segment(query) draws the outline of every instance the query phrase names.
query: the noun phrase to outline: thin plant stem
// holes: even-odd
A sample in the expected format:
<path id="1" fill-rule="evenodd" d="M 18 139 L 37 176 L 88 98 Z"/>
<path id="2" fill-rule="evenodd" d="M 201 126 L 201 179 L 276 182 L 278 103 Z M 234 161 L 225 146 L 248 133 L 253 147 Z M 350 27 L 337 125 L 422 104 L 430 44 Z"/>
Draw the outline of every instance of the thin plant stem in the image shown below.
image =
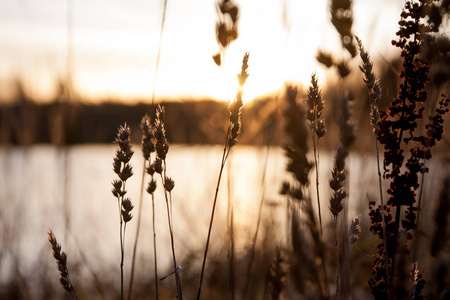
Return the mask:
<path id="1" fill-rule="evenodd" d="M 128 300 L 131 300 L 132 294 L 132 289 L 134 277 L 135 263 L 138 241 L 139 237 L 141 220 L 142 208 L 144 191 L 145 173 L 146 164 L 147 160 L 144 160 L 143 164 L 143 168 L 141 180 L 141 188 L 139 204 L 139 208 L 137 222 L 137 227 L 134 245 L 132 257 L 131 271 L 129 287 L 128 294 Z"/>
<path id="2" fill-rule="evenodd" d="M 155 222 L 155 207 L 154 194 L 152 194 L 152 220 L 153 234 L 153 238 L 154 258 L 154 270 L 155 276 L 154 274 L 155 282 L 155 292 L 156 300 L 160 299 L 159 298 L 158 285 L 158 279 L 157 264 L 157 260 L 156 241 L 156 234 L 155 227 L 156 229 Z"/>
<path id="3" fill-rule="evenodd" d="M 120 224 L 120 235 L 121 253 L 121 260 L 120 264 L 121 274 L 121 300 L 123 300 L 123 269 L 124 255 L 123 238 L 123 231 L 122 233 L 123 223 L 122 219 L 121 217 Z"/>
<path id="4" fill-rule="evenodd" d="M 229 234 L 228 239 L 229 237 L 229 286 L 231 295 L 231 299 L 234 300 L 235 298 L 235 279 L 234 256 L 235 256 L 234 249 L 234 206 L 233 199 L 231 193 L 231 156 L 227 168 L 227 177 L 228 201 L 228 205 L 227 209 L 228 211 L 227 215 Z"/>
<path id="5" fill-rule="evenodd" d="M 154 105 L 155 95 L 155 89 L 157 77 L 159 66 L 160 57 L 161 47 L 162 42 L 163 32 L 165 21 L 166 12 L 167 8 L 167 0 L 164 1 L 162 20 L 161 19 L 161 23 L 160 36 L 159 41 L 157 54 L 155 66 L 154 78 L 153 82 L 152 101 L 152 105 Z"/>
<path id="6" fill-rule="evenodd" d="M 172 199 L 167 194 L 171 195 L 171 193 L 166 190 L 165 185 L 165 178 L 164 180 L 162 173 L 161 176 L 161 180 L 163 184 L 162 184 L 164 188 L 164 193 L 166 204 L 167 210 L 168 224 L 171 242 L 171 246 L 173 261 L 175 277 L 177 289 L 177 299 L 182 300 L 182 294 L 181 285 L 178 272 L 177 271 L 177 264 L 175 251 L 174 240 L 173 227 L 171 213 L 170 205 L 171 201 L 169 198 Z"/>
<path id="7" fill-rule="evenodd" d="M 377 133 L 375 130 L 375 136 L 374 134 L 375 140 L 376 149 L 377 161 L 377 167 L 378 177 L 379 189 L 381 205 L 383 230 L 383 241 L 384 245 L 385 259 L 386 263 L 385 264 L 387 280 L 387 292 L 390 288 L 390 278 L 388 260 L 387 238 L 386 229 L 385 215 L 384 210 L 384 204 L 383 195 L 382 182 L 379 153 L 378 141 L 377 137 Z M 390 297 L 389 291 L 387 294 L 388 299 L 390 298 L 389 295 Z"/>
<path id="8" fill-rule="evenodd" d="M 121 299 L 125 299 L 123 297 L 124 284 L 123 286 L 123 274 L 124 256 L 124 250 L 122 251 L 121 264 Z M 123 240 L 122 249 L 124 249 L 125 245 L 124 246 L 125 242 L 126 224 L 127 224 L 126 221 L 123 227 Z"/>
<path id="9" fill-rule="evenodd" d="M 423 190 L 425 173 L 422 173 L 421 183 L 421 187 L 420 189 L 418 202 L 417 221 L 415 231 L 414 251 L 413 252 L 413 262 L 416 262 L 418 247 L 419 242 L 418 242 L 420 234 L 419 233 L 420 218 L 421 206 Z M 425 167 L 425 160 L 424 162 L 424 169 Z"/>
<path id="10" fill-rule="evenodd" d="M 320 204 L 319 187 L 319 182 L 318 163 L 319 158 L 318 147 L 318 142 L 316 147 L 315 137 L 313 129 L 311 129 L 311 133 L 313 142 L 314 154 L 315 167 L 316 181 L 316 190 L 317 200 L 318 210 L 320 229 L 320 234 L 322 238 L 323 232 L 322 225 L 321 208 Z"/>
<path id="11" fill-rule="evenodd" d="M 123 221 L 121 213 L 122 199 L 122 197 L 119 197 L 118 200 L 119 213 L 120 223 L 120 234 L 119 232 L 120 237 L 120 241 L 121 257 L 120 263 L 121 275 L 121 300 L 123 300 L 123 266 L 124 256 L 123 237 Z"/>
<path id="12" fill-rule="evenodd" d="M 218 181 L 216 187 L 211 215 L 207 238 L 203 259 L 199 287 L 197 297 L 196 299 L 199 300 L 200 299 L 201 291 L 203 280 L 206 261 L 208 251 L 213 222 L 215 211 L 220 184 L 224 167 L 229 153 L 228 143 L 228 139 L 230 135 L 230 129 L 229 127 L 226 136 L 225 145 L 223 151 L 221 164 L 219 172 Z"/>
<path id="13" fill-rule="evenodd" d="M 254 259 L 257 238 L 259 231 L 261 221 L 262 217 L 262 209 L 265 201 L 265 186 L 267 169 L 267 165 L 269 154 L 270 147 L 268 142 L 266 148 L 266 152 L 262 176 L 261 180 L 261 184 L 262 190 L 261 199 L 258 212 L 258 217 L 256 226 L 256 230 L 252 241 L 252 245 L 250 255 L 249 263 L 247 269 L 243 295 L 243 299 L 246 299 L 248 289 L 251 276 L 251 270 Z"/>
<path id="14" fill-rule="evenodd" d="M 339 285 L 340 285 L 339 280 L 340 258 L 339 247 L 338 243 L 337 232 L 337 216 L 334 216 L 334 235 L 335 243 L 336 263 L 336 291 L 335 295 L 336 299 L 339 299 L 340 288 Z"/>

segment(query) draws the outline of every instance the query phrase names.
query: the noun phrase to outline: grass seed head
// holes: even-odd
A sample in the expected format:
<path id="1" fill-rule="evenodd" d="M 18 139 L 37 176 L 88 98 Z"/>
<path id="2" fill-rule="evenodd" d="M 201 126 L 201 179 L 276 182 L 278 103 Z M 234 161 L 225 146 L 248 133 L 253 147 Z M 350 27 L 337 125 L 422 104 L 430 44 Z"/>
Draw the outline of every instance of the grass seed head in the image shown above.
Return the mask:
<path id="1" fill-rule="evenodd" d="M 61 249 L 61 245 L 57 241 L 55 236 L 51 229 L 49 229 L 47 235 L 48 233 L 48 241 L 50 242 L 53 253 L 53 257 L 55 258 L 60 275 L 59 281 L 62 286 L 66 291 L 70 293 L 74 293 L 74 289 L 70 280 L 69 273 L 67 267 L 67 257 L 65 253 Z"/>

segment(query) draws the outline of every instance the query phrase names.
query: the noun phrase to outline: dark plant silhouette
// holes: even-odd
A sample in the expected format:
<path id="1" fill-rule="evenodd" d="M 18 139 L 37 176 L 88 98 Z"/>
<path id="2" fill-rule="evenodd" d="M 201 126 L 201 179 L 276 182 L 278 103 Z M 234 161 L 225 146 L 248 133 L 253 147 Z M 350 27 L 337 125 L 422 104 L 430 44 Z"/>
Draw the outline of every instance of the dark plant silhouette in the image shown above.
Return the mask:
<path id="1" fill-rule="evenodd" d="M 229 115 L 227 132 L 221 162 L 217 184 L 214 197 L 210 221 L 203 259 L 201 271 L 199 287 L 197 296 L 197 300 L 200 299 L 206 262 L 211 234 L 217 200 L 222 174 L 228 157 L 233 146 L 236 145 L 238 136 L 240 134 L 242 125 L 241 116 L 241 110 L 243 106 L 243 102 L 242 98 L 244 85 L 249 75 L 248 72 L 248 67 L 249 53 L 245 53 L 242 62 L 241 72 L 237 76 L 239 87 L 234 101 L 229 105 Z"/>
<path id="2" fill-rule="evenodd" d="M 413 240 L 413 232 L 416 227 L 416 221 L 417 211 L 421 208 L 416 206 L 416 192 L 419 187 L 419 174 L 428 172 L 423 162 L 431 157 L 430 148 L 443 137 L 442 116 L 447 112 L 448 100 L 442 100 L 440 106 L 425 127 L 427 131 L 424 136 L 417 132 L 418 123 L 423 117 L 428 94 L 426 90 L 426 84 L 428 80 L 429 62 L 420 54 L 420 48 L 423 39 L 431 29 L 424 21 L 428 7 L 428 1 L 420 1 L 413 3 L 407 0 L 399 22 L 400 29 L 397 33 L 398 39 L 393 41 L 393 45 L 400 48 L 403 61 L 400 76 L 402 80 L 398 97 L 392 100 L 388 109 L 380 111 L 377 135 L 378 141 L 385 147 L 384 160 L 384 177 L 391 182 L 388 190 L 389 198 L 385 207 L 374 206 L 374 202 L 370 202 L 371 232 L 383 241 L 382 209 L 385 211 L 385 220 L 388 258 L 384 257 L 384 242 L 378 245 L 379 257 L 375 258 L 373 276 L 368 282 L 372 292 L 377 299 L 385 299 L 390 296 L 395 297 L 394 292 L 401 283 L 396 275 L 400 274 L 403 261 L 396 262 L 396 257 L 402 257 L 409 253 L 408 241 Z M 405 153 L 405 148 L 410 150 L 409 157 Z M 386 269 L 388 270 L 390 282 L 387 281 Z M 402 208 L 406 209 L 402 215 Z"/>

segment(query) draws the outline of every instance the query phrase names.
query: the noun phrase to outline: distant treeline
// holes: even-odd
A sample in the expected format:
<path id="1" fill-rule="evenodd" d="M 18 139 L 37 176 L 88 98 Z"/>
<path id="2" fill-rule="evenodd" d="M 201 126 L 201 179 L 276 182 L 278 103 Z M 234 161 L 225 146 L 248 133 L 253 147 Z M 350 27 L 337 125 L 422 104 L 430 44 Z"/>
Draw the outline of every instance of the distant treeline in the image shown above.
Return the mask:
<path id="1" fill-rule="evenodd" d="M 104 103 L 99 105 L 85 104 L 78 102 L 55 102 L 48 104 L 38 104 L 33 101 L 25 99 L 13 105 L 0 106 L 0 143 L 4 145 L 28 145 L 40 143 L 49 143 L 57 145 L 88 143 L 111 143 L 114 139 L 117 131 L 117 127 L 126 123 L 132 127 L 133 142 L 140 142 L 141 137 L 140 122 L 144 114 L 149 114 L 152 118 L 155 110 L 152 105 L 146 104 L 131 105 L 116 103 Z M 166 125 L 167 135 L 171 143 L 202 144 L 222 144 L 224 139 L 228 115 L 227 103 L 210 100 L 192 100 L 160 103 L 166 107 Z M 277 107 L 272 99 L 267 98 L 247 105 L 244 114 L 246 124 L 241 141 L 243 143 L 252 143 L 264 140 L 264 136 L 268 135 L 269 131 L 278 130 L 275 120 L 277 116 Z M 272 143 L 278 139 L 272 139 Z"/>

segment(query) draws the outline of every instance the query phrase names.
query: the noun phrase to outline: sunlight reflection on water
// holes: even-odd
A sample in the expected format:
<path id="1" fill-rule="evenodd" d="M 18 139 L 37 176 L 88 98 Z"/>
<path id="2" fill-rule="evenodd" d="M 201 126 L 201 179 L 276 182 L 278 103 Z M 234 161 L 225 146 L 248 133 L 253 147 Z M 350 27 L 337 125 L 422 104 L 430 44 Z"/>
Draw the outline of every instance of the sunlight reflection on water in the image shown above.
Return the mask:
<path id="1" fill-rule="evenodd" d="M 89 264 L 117 262 L 120 255 L 118 232 L 119 228 L 117 203 L 111 192 L 111 181 L 116 178 L 112 168 L 112 160 L 116 147 L 112 145 L 86 145 L 70 147 L 65 153 L 51 146 L 36 146 L 29 148 L 0 148 L 1 179 L 0 184 L 2 248 L 6 256 L 9 251 L 22 259 L 22 267 L 25 271 L 45 254 L 50 260 L 50 251 L 46 239 L 46 230 L 51 227 L 64 249 L 75 262 L 80 258 L 80 250 Z M 210 252 L 226 256 L 225 240 L 227 229 L 227 181 L 230 180 L 230 191 L 235 210 L 236 250 L 241 251 L 250 245 L 255 230 L 262 193 L 262 180 L 266 158 L 267 164 L 265 183 L 265 204 L 263 208 L 263 222 L 270 231 L 261 229 L 260 233 L 272 234 L 272 244 L 284 244 L 286 236 L 285 200 L 278 192 L 282 181 L 289 178 L 285 170 L 286 161 L 280 147 L 271 147 L 267 156 L 267 149 L 250 146 L 238 146 L 233 149 L 221 183 Z M 175 237 L 175 246 L 181 262 L 194 253 L 200 257 L 204 247 L 222 151 L 222 146 L 194 146 L 172 145 L 167 158 L 168 174 L 176 181 L 173 192 Z M 376 195 L 378 189 L 374 156 L 352 154 L 348 159 L 350 178 L 349 220 L 356 214 L 367 215 L 367 194 Z M 127 256 L 124 264 L 129 264 L 136 229 L 142 168 L 143 162 L 139 147 L 135 145 L 136 154 L 131 161 L 135 174 L 127 183 L 127 190 L 135 206 L 134 217 L 127 228 Z M 156 207 L 158 251 L 158 264 L 162 271 L 170 266 L 170 243 L 167 227 L 167 217 L 161 189 L 157 188 Z M 139 268 L 150 270 L 153 261 L 151 218 L 151 199 L 145 194 L 138 254 Z M 332 161 L 329 153 L 321 153 L 319 172 L 323 220 L 331 220 L 328 208 L 329 190 L 328 184 Z M 426 179 L 426 184 L 432 192 L 434 177 L 440 175 L 433 171 Z M 3 263 L 0 278 L 6 276 Z M 311 190 L 311 195 L 315 204 L 315 191 Z M 64 166 L 64 155 L 67 159 Z"/>

